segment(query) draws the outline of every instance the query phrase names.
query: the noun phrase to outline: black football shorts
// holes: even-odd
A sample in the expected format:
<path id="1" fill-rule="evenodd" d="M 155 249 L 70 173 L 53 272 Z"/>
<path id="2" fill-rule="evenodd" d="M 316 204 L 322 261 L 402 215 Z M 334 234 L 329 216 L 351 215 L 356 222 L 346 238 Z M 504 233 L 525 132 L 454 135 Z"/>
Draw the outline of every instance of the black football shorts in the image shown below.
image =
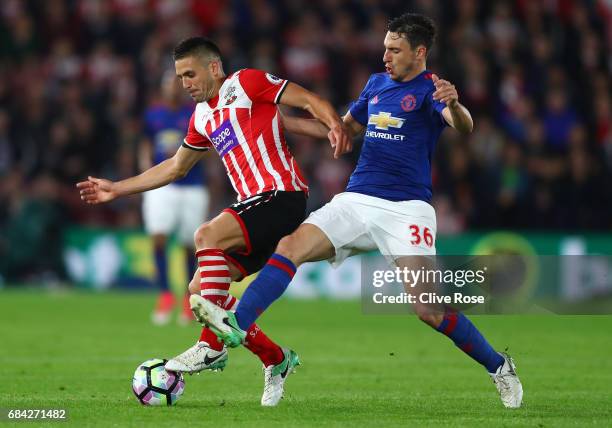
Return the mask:
<path id="1" fill-rule="evenodd" d="M 230 252 L 227 256 L 228 261 L 235 265 L 242 273 L 243 277 L 260 270 L 271 256 L 281 238 L 293 232 L 302 222 L 305 218 L 306 212 L 306 202 L 307 196 L 305 192 L 297 191 L 290 192 L 286 191 L 273 191 L 259 194 L 232 205 L 224 210 L 235 217 L 240 224 L 247 246 L 245 251 Z"/>

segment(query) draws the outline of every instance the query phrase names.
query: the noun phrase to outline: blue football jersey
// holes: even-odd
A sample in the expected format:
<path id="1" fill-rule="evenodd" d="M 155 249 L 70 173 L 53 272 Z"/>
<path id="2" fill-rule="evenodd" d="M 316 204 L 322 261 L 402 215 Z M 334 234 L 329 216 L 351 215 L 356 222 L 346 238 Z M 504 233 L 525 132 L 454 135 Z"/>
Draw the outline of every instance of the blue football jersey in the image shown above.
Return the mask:
<path id="1" fill-rule="evenodd" d="M 193 108 L 187 105 L 174 110 L 162 105 L 158 105 L 150 108 L 146 111 L 144 119 L 145 131 L 153 145 L 153 163 L 157 164 L 174 155 L 182 144 L 188 128 Z M 205 175 L 201 164 L 196 164 L 188 173 L 184 178 L 173 182 L 173 184 L 184 185 L 203 185 L 205 182 Z"/>
<path id="2" fill-rule="evenodd" d="M 433 100 L 432 94 L 435 90 L 430 72 L 425 71 L 408 82 L 396 82 L 385 73 L 372 74 L 358 99 L 352 104 L 349 111 L 355 120 L 367 127 L 357 166 L 350 178 L 346 191 L 360 193 L 393 201 L 418 200 L 430 202 L 432 195 L 431 172 L 431 163 L 437 140 L 447 124 L 441 113 L 446 104 Z"/>

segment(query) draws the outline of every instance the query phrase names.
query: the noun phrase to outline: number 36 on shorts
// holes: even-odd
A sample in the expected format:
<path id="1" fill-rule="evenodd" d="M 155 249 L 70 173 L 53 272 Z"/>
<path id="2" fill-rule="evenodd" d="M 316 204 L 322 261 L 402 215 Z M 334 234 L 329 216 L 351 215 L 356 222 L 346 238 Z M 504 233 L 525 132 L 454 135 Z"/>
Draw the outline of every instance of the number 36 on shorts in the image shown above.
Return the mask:
<path id="1" fill-rule="evenodd" d="M 418 246 L 424 245 L 428 247 L 432 247 L 434 243 L 434 237 L 431 232 L 431 230 L 427 227 L 416 224 L 409 225 L 410 244 Z"/>

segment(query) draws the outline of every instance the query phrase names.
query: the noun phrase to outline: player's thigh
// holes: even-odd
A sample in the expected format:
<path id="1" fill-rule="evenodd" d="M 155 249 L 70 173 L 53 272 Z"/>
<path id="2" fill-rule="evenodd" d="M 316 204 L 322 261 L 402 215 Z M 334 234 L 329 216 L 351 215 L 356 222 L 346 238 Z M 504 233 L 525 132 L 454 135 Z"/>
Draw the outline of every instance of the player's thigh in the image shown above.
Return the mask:
<path id="1" fill-rule="evenodd" d="M 321 243 L 324 252 L 330 249 L 324 246 L 329 242 L 333 251 L 325 253 L 331 255 L 327 258 L 330 263 L 336 266 L 342 263 L 346 258 L 358 253 L 370 251 L 377 248 L 368 233 L 366 220 L 367 216 L 367 208 L 361 203 L 362 195 L 346 192 L 336 196 L 328 203 L 321 208 L 311 213 L 304 223 L 316 227 L 326 238 L 325 244 Z M 318 256 L 322 257 L 324 254 L 306 255 L 312 257 Z M 316 235 L 314 239 L 319 239 Z"/>
<path id="2" fill-rule="evenodd" d="M 330 259 L 334 256 L 335 252 L 334 247 L 328 236 L 317 226 L 307 223 L 302 223 L 297 230 L 280 240 L 277 248 L 277 252 L 291 260 L 297 265 L 307 262 L 311 262 Z"/>
<path id="3" fill-rule="evenodd" d="M 227 208 L 224 212 L 233 216 L 241 226 L 246 246 L 243 252 L 247 255 L 257 252 L 265 252 L 276 247 L 280 239 L 294 231 L 301 223 L 305 217 L 306 203 L 306 196 L 304 192 L 296 192 L 276 191 L 274 192 L 266 192 L 235 204 Z"/>
<path id="4" fill-rule="evenodd" d="M 176 225 L 179 213 L 176 200 L 177 194 L 173 190 L 172 185 L 159 188 L 143 193 L 143 218 L 145 229 L 148 234 L 159 234 L 168 235 L 172 232 Z"/>
<path id="5" fill-rule="evenodd" d="M 275 251 L 280 240 L 295 231 L 304 219 L 306 207 L 306 195 L 302 192 L 269 192 L 233 205 L 225 211 L 235 217 L 242 225 L 244 238 L 246 245 L 244 249 L 231 252 L 226 255 L 227 260 L 241 271 L 244 276 L 259 271 L 267 262 L 270 257 Z"/>
<path id="6" fill-rule="evenodd" d="M 226 251 L 232 251 L 245 248 L 246 244 L 241 225 L 234 216 L 225 211 L 219 214 L 211 220 L 199 226 L 195 233 L 194 239 L 196 250 L 208 248 L 217 248 Z"/>
<path id="7" fill-rule="evenodd" d="M 415 272 L 415 275 L 408 275 L 408 278 L 419 278 L 416 282 L 405 283 L 406 292 L 414 296 L 416 302 L 413 306 L 415 313 L 425 322 L 435 327 L 440 323 L 445 309 L 441 305 L 434 303 L 422 303 L 428 300 L 419 298 L 427 293 L 436 293 L 436 284 L 427 282 L 425 272 L 435 270 L 435 250 L 436 227 L 435 211 L 432 206 L 423 201 L 407 201 L 395 202 L 383 200 L 379 200 L 377 207 L 372 209 L 367 230 L 383 256 L 392 264 L 403 270 Z"/>
<path id="8" fill-rule="evenodd" d="M 204 223 L 208 217 L 209 201 L 209 191 L 203 186 L 182 186 L 180 201 L 179 219 L 177 229 L 178 240 L 184 245 L 193 246 L 193 241 L 194 233 L 200 225 Z"/>
<path id="9" fill-rule="evenodd" d="M 298 265 L 304 262 L 330 259 L 334 254 L 334 247 L 324 233 L 315 226 L 308 224 L 301 224 L 297 230 L 281 239 L 277 246 L 273 245 L 269 245 L 265 247 L 260 246 L 249 253 L 242 251 L 233 252 L 225 255 L 231 268 L 238 269 L 241 275 L 233 278 L 239 280 L 253 273 L 257 272 L 266 265 L 272 254 L 277 253 L 292 260 L 294 264 Z M 273 241 L 269 244 L 275 244 Z"/>
<path id="10" fill-rule="evenodd" d="M 304 219 L 306 208 L 306 195 L 302 192 L 291 192 L 279 191 L 262 194 L 233 205 L 225 210 L 236 218 L 242 225 L 245 240 L 247 244 L 246 253 L 265 251 L 276 248 L 280 239 L 296 230 Z"/>

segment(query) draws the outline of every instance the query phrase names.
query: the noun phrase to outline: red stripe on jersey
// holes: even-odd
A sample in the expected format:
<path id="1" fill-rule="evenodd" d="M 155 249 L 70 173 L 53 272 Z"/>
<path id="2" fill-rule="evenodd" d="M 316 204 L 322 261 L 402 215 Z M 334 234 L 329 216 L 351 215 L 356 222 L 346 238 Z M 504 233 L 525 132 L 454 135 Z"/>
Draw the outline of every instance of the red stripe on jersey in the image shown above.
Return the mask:
<path id="1" fill-rule="evenodd" d="M 252 128 L 250 131 L 252 137 L 248 139 L 244 136 L 242 124 L 250 124 L 250 122 L 241 122 L 238 116 L 239 110 L 241 110 L 241 115 L 244 111 L 248 113 L 247 109 L 234 109 L 230 115 L 234 132 L 242 138 L 242 141 L 247 142 L 239 145 L 244 154 L 244 161 L 252 173 L 252 180 L 248 182 L 250 194 L 258 194 L 262 192 L 266 186 L 264 174 L 266 174 L 261 165 L 261 155 L 257 150 L 257 144 L 253 144 L 254 140 L 252 136 Z"/>
<path id="2" fill-rule="evenodd" d="M 238 121 L 240 125 L 241 130 L 247 142 L 248 141 L 252 141 L 253 137 L 252 126 L 246 126 L 246 124 L 249 124 L 250 118 L 250 111 L 245 108 L 236 108 L 236 116 Z"/>
<path id="3" fill-rule="evenodd" d="M 246 186 L 248 193 L 243 191 L 239 193 L 241 197 L 241 200 L 256 194 L 259 187 L 254 175 L 253 171 L 249 165 L 242 145 L 237 145 L 231 152 L 234 156 L 239 169 L 242 174 L 244 182 Z M 225 157 L 230 156 L 229 152 Z M 242 187 L 239 188 L 242 190 Z"/>
<path id="4" fill-rule="evenodd" d="M 232 185 L 234 189 L 238 195 L 239 200 L 245 199 L 244 194 L 242 187 L 241 180 L 237 171 L 232 164 L 232 159 L 231 161 L 230 157 L 228 153 L 222 160 L 229 177 Z"/>
<path id="5" fill-rule="evenodd" d="M 220 124 L 230 119 L 230 114 L 229 109 L 223 109 L 222 111 L 223 117 L 222 115 L 221 123 Z"/>
<path id="6" fill-rule="evenodd" d="M 272 127 L 271 127 L 264 136 L 264 140 L 269 157 L 274 168 L 279 174 L 283 183 L 285 190 L 290 191 L 295 190 L 295 186 L 292 182 L 290 170 L 287 165 L 283 164 L 283 160 L 281 160 L 282 152 L 282 146 L 284 142 L 282 138 L 275 138 Z"/>
<path id="7" fill-rule="evenodd" d="M 286 143 L 280 122 L 280 118 L 278 114 L 274 119 L 273 124 L 273 129 L 277 130 L 282 150 L 279 152 L 279 156 L 283 156 L 284 161 L 287 163 L 287 168 L 289 169 L 292 182 L 295 190 L 308 191 L 307 181 L 303 177 L 299 168 L 296 170 L 295 166 L 297 165 Z"/>
<path id="8" fill-rule="evenodd" d="M 238 144 L 225 154 L 222 161 L 240 201 L 255 194 L 274 190 L 295 191 L 307 191 L 308 187 L 288 148 L 284 137 L 277 105 L 272 102 L 280 89 L 282 81 L 259 71 L 247 71 L 241 80 L 240 76 L 242 71 L 227 78 L 222 87 L 223 101 L 218 104 L 209 102 L 200 107 L 199 112 L 205 133 L 208 138 L 219 130 L 222 124 L 229 121 Z M 227 105 L 230 92 L 235 95 Z M 255 77 L 244 80 L 249 72 Z M 242 85 L 243 81 L 248 88 Z"/>
<path id="9" fill-rule="evenodd" d="M 285 156 L 283 150 L 284 141 L 282 137 L 282 132 L 279 128 L 278 140 L 274 137 L 273 121 L 277 114 L 277 109 L 275 105 L 260 105 L 257 112 L 258 114 L 256 118 L 252 120 L 255 129 L 261 129 L 265 147 L 273 167 L 280 177 L 286 191 L 301 190 L 293 184 L 292 176 L 287 162 L 283 163 Z M 276 189 L 275 184 L 270 190 Z"/>
<path id="10" fill-rule="evenodd" d="M 292 183 L 296 183 L 296 187 L 295 190 L 301 190 L 307 193 L 308 189 L 307 183 L 298 167 L 297 172 L 295 168 L 297 163 L 289 150 L 289 146 L 287 146 L 287 142 L 285 140 L 285 135 L 282 131 L 282 127 L 280 123 L 280 116 L 278 115 L 273 119 L 276 121 L 272 124 L 277 127 L 279 137 L 281 141 L 282 153 L 284 155 L 288 165 L 291 172 L 292 179 Z"/>
<path id="11" fill-rule="evenodd" d="M 280 122 L 280 118 L 277 114 L 274 119 L 273 126 L 278 129 L 278 138 L 280 141 L 281 151 L 278 156 L 284 156 L 284 159 L 287 164 L 289 171 L 288 177 L 291 177 L 291 182 L 294 190 L 307 190 L 307 187 L 303 187 L 298 181 L 293 167 L 294 159 L 292 155 L 289 151 Z"/>
<path id="12" fill-rule="evenodd" d="M 298 184 L 301 188 L 303 191 L 308 192 L 308 182 L 306 178 L 304 176 L 299 167 L 299 166 L 295 160 L 295 158 L 292 158 L 292 167 L 298 179 Z"/>
<path id="13" fill-rule="evenodd" d="M 275 182 L 273 177 L 266 167 L 263 156 L 265 155 L 261 151 L 257 142 L 258 136 L 253 133 L 253 127 L 249 127 L 247 133 L 243 132 L 249 148 L 253 155 L 253 159 L 260 175 L 263 181 L 263 185 L 261 192 L 273 189 L 275 188 Z M 239 123 L 248 123 L 250 116 L 249 111 L 245 109 L 237 109 L 236 113 L 236 117 Z M 253 193 L 261 193 L 257 191 Z M 244 131 L 243 127 L 240 129 Z M 248 132 L 249 137 L 246 136 Z"/>
<path id="14" fill-rule="evenodd" d="M 210 117 L 206 122 L 205 126 L 205 130 L 208 136 L 211 137 L 209 136 L 213 133 L 214 125 L 213 121 L 210 120 Z"/>
<path id="15" fill-rule="evenodd" d="M 213 116 L 215 123 L 216 127 L 218 127 L 227 119 L 224 116 L 222 120 L 222 111 L 220 110 L 217 111 L 215 111 Z M 225 110 L 224 108 L 223 111 L 227 112 L 226 108 Z"/>

